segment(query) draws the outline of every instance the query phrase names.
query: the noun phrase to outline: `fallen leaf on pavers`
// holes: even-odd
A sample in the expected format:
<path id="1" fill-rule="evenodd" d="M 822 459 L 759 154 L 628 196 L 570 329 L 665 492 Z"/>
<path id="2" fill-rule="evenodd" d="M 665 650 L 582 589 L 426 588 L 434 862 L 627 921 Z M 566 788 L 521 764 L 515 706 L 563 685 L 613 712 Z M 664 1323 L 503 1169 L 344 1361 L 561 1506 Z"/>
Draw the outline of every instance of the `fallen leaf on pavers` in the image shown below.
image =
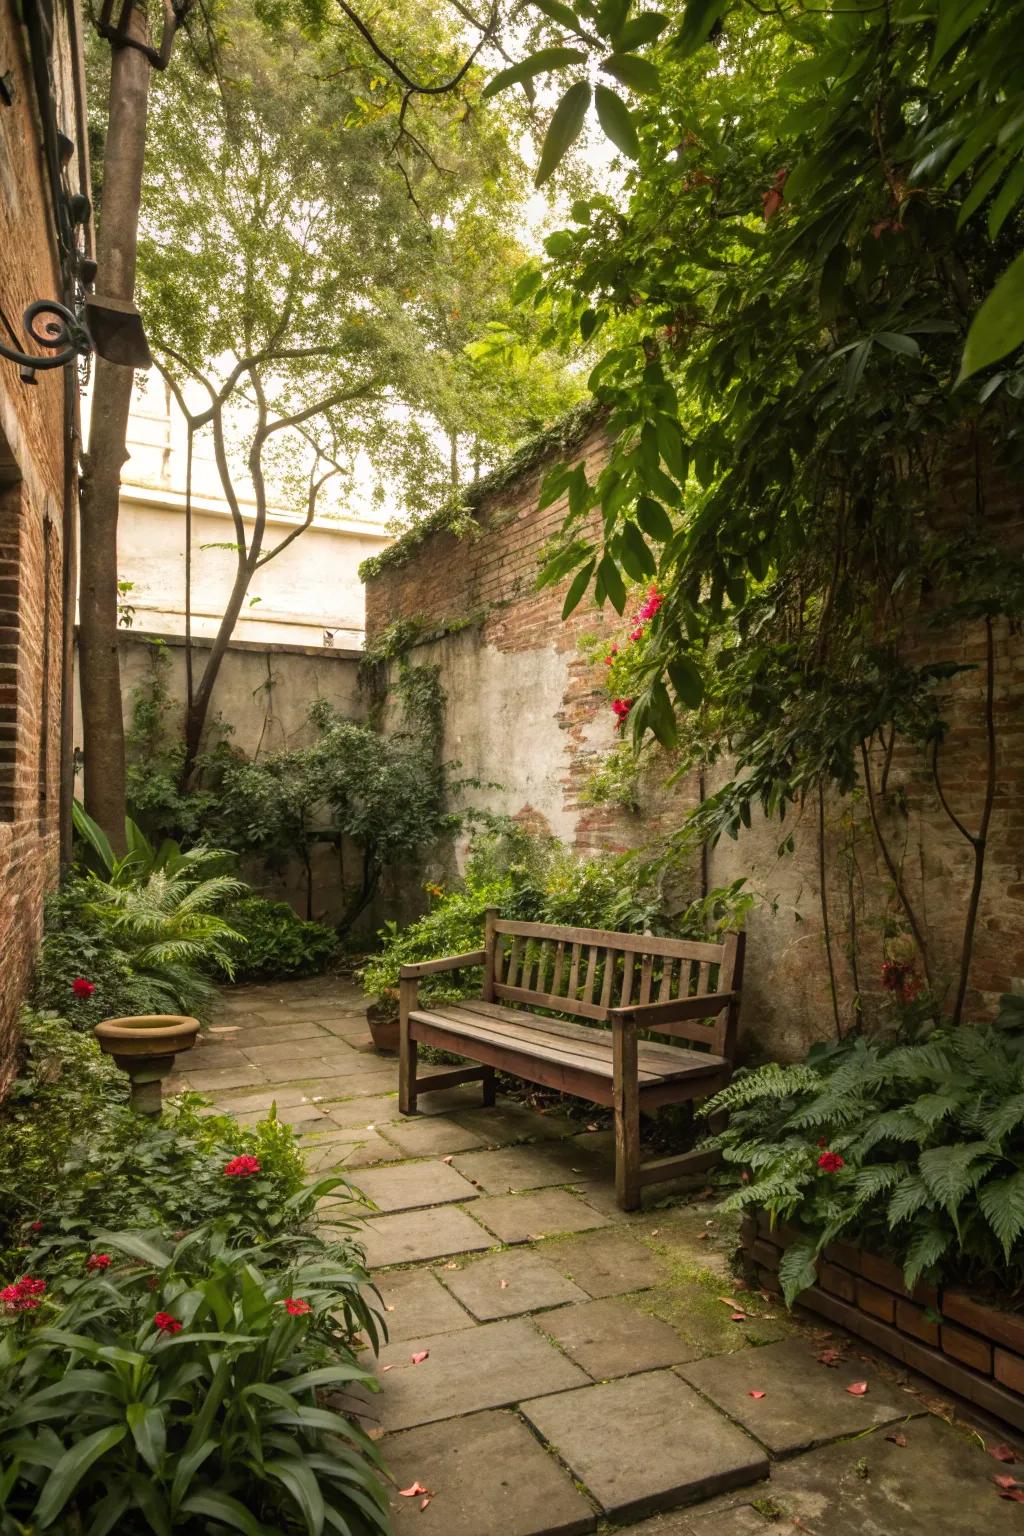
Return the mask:
<path id="1" fill-rule="evenodd" d="M 747 1393 L 752 1399 L 759 1400 L 763 1399 L 766 1395 L 765 1391 L 757 1390 L 751 1390 Z"/>
<path id="2" fill-rule="evenodd" d="M 431 1495 L 428 1495 L 422 1498 L 419 1508 L 421 1512 L 425 1511 L 431 1501 Z"/>
<path id="3" fill-rule="evenodd" d="M 394 1304 L 385 1304 L 385 1311 L 390 1313 L 395 1311 L 395 1308 Z"/>
<path id="4" fill-rule="evenodd" d="M 455 1261 L 450 1261 L 444 1265 L 445 1271 L 454 1271 L 458 1269 L 458 1265 Z"/>
<path id="5" fill-rule="evenodd" d="M 840 1351 L 836 1349 L 827 1349 L 817 1356 L 818 1362 L 830 1368 L 837 1368 L 843 1358 Z"/>
<path id="6" fill-rule="evenodd" d="M 743 1310 L 740 1303 L 734 1297 L 728 1296 L 720 1296 L 716 1298 L 720 1303 L 729 1307 L 734 1311 L 739 1311 Z"/>
<path id="7" fill-rule="evenodd" d="M 409 1488 L 399 1491 L 400 1496 L 409 1498 L 428 1494 L 428 1489 L 416 1480 Z"/>
<path id="8" fill-rule="evenodd" d="M 508 1283 L 507 1279 L 501 1279 L 499 1282 L 499 1288 L 504 1290 L 508 1288 Z"/>
<path id="9" fill-rule="evenodd" d="M 653 1229 L 650 1234 L 653 1237 L 657 1237 L 660 1233 L 660 1229 Z"/>
<path id="10" fill-rule="evenodd" d="M 988 1454 L 998 1461 L 1005 1463 L 1012 1463 L 1016 1461 L 1016 1456 L 1012 1449 L 1006 1444 L 998 1444 L 998 1445 L 987 1447 Z"/>
<path id="11" fill-rule="evenodd" d="M 426 1350 L 414 1353 L 410 1356 L 412 1365 L 417 1365 L 426 1360 L 429 1356 L 429 1350 Z"/>
<path id="12" fill-rule="evenodd" d="M 704 1241 L 708 1240 L 710 1235 L 708 1231 L 705 1231 L 698 1234 L 698 1241 Z"/>
<path id="13" fill-rule="evenodd" d="M 449 1155 L 442 1159 L 443 1163 L 447 1165 L 451 1165 L 453 1161 L 453 1156 Z"/>
<path id="14" fill-rule="evenodd" d="M 731 1321 L 739 1323 L 744 1323 L 748 1321 L 748 1315 L 740 1310 L 731 1314 Z"/>
<path id="15" fill-rule="evenodd" d="M 588 1124 L 585 1129 L 589 1132 L 595 1132 L 599 1130 L 599 1126 L 596 1124 Z"/>
<path id="16" fill-rule="evenodd" d="M 866 1394 L 868 1390 L 868 1383 L 865 1381 L 850 1384 L 844 1389 L 851 1395 L 858 1396 L 862 1396 Z"/>
<path id="17" fill-rule="evenodd" d="M 1018 1486 L 1018 1481 L 1014 1476 L 1007 1474 L 1002 1475 L 996 1475 L 993 1480 L 1000 1488 L 1013 1488 Z"/>
<path id="18" fill-rule="evenodd" d="M 389 1364 L 381 1366 L 381 1374 L 392 1370 L 395 1368 L 393 1364 Z"/>
<path id="19" fill-rule="evenodd" d="M 1024 1489 L 1017 1487 L 1012 1488 L 1000 1488 L 998 1496 L 1001 1498 L 1018 1502 L 1024 1503 Z"/>
<path id="20" fill-rule="evenodd" d="M 898 1432 L 890 1432 L 885 1437 L 885 1439 L 899 1447 L 903 1448 L 907 1447 L 908 1443 L 907 1437 L 903 1434 Z"/>
<path id="21" fill-rule="evenodd" d="M 383 1428 L 379 1426 L 373 1426 L 366 1431 L 367 1437 L 372 1441 L 377 1441 L 383 1438 L 385 1432 Z"/>

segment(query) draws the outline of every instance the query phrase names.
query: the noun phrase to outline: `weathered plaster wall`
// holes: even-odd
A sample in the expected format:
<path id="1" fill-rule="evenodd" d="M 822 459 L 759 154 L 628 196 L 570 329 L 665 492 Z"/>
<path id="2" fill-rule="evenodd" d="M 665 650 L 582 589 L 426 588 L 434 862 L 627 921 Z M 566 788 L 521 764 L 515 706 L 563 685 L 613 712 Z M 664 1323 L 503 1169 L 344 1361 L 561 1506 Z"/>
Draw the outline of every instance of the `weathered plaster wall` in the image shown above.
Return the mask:
<path id="1" fill-rule="evenodd" d="M 566 515 L 564 502 L 538 512 L 538 484 L 549 463 L 540 463 L 477 506 L 475 538 L 436 530 L 404 560 L 388 555 L 367 583 L 367 642 L 371 648 L 395 620 L 416 620 L 439 637 L 415 646 L 412 660 L 438 662 L 447 697 L 444 749 L 466 775 L 493 786 L 469 791 L 464 799 L 548 829 L 584 852 L 659 843 L 700 799 L 696 774 L 668 787 L 669 762 L 646 777 L 639 814 L 618 806 L 585 804 L 580 793 L 616 737 L 599 654 L 586 640 L 619 638 L 626 625 L 611 612 L 581 606 L 565 624 L 560 614 L 567 583 L 538 592 L 534 585 L 541 551 Z M 748 919 L 748 956 L 742 1022 L 747 1047 L 793 1056 L 835 1029 L 823 925 L 819 808 L 816 798 L 781 825 L 758 820 L 736 841 L 725 840 L 683 872 L 681 896 L 695 896 L 743 876 L 760 899 Z M 1003 622 L 995 632 L 998 786 L 972 976 L 971 1009 L 988 1012 L 1024 971 L 1024 652 L 1019 635 Z M 897 752 L 891 770 L 892 808 L 883 816 L 885 835 L 902 864 L 911 897 L 928 926 L 936 984 L 948 993 L 955 975 L 971 871 L 971 850 L 941 812 L 922 756 Z M 824 806 L 824 869 L 838 1004 L 844 1026 L 853 1020 L 856 995 L 869 1010 L 879 1003 L 885 920 L 894 910 L 891 883 L 871 835 L 862 798 Z M 970 827 L 978 822 L 984 777 L 983 673 L 973 669 L 954 680 L 944 778 L 949 796 Z M 1016 544 L 1024 532 L 1020 489 L 1007 485 L 989 490 L 987 510 L 993 536 Z M 977 625 L 921 639 L 929 655 L 977 665 L 984 656 L 983 634 Z M 386 896 L 406 916 L 422 901 L 423 871 L 411 871 Z M 607 451 L 599 428 L 577 447 L 592 481 Z M 951 476 L 946 492 L 953 508 L 975 493 L 966 473 Z M 711 772 L 704 790 L 711 792 L 730 775 L 728 763 Z M 792 832 L 794 851 L 781 854 L 778 846 Z"/>
<path id="2" fill-rule="evenodd" d="M 214 694 L 213 721 L 228 728 L 224 739 L 250 759 L 308 744 L 316 734 L 307 717 L 310 704 L 325 699 L 344 719 L 357 720 L 365 717 L 366 702 L 359 685 L 359 651 L 236 641 L 226 655 Z M 121 681 L 126 723 L 130 725 L 136 689 L 146 690 L 153 675 L 154 646 L 144 632 L 127 631 L 120 636 Z M 344 906 L 338 851 L 320 844 L 312 852 L 313 916 L 329 922 L 340 917 Z M 278 873 L 269 873 L 254 861 L 246 868 L 245 874 L 265 895 L 289 901 L 304 917 L 307 909 L 306 870 L 296 861 Z M 167 716 L 168 733 L 181 730 L 186 692 L 184 643 L 178 635 L 161 636 L 168 664 L 164 677 L 172 706 Z M 359 869 L 356 850 L 345 849 L 345 879 L 355 881 Z M 200 640 L 194 645 L 197 675 L 204 662 L 209 642 Z M 80 701 L 75 693 L 75 741 L 81 743 Z"/>

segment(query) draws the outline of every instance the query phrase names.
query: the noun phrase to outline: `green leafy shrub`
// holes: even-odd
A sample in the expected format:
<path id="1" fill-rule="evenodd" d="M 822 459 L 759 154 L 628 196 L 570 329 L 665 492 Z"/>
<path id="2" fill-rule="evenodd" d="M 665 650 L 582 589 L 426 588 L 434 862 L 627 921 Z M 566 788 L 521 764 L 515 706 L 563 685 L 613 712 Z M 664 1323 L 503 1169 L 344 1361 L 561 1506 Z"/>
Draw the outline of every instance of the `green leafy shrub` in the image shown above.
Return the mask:
<path id="1" fill-rule="evenodd" d="M 669 859 L 656 862 L 631 852 L 586 859 L 553 838 L 536 838 L 509 821 L 475 838 L 463 876 L 449 892 L 429 885 L 430 910 L 402 930 L 391 924 L 382 932 L 382 948 L 360 972 L 367 990 L 385 997 L 397 987 L 400 965 L 473 950 L 482 944 L 486 909 L 494 906 L 507 918 L 615 930 L 705 937 L 727 926 L 738 926 L 754 899 L 739 881 L 696 902 L 679 906 L 670 894 L 677 874 Z M 478 992 L 481 973 L 468 970 L 455 978 L 449 972 L 424 980 L 420 996 L 439 1001 Z"/>
<path id="2" fill-rule="evenodd" d="M 338 953 L 338 938 L 333 930 L 320 923 L 301 920 L 287 903 L 271 901 L 253 894 L 231 905 L 226 914 L 227 920 L 245 941 L 245 947 L 235 965 L 235 977 L 238 981 L 281 978 L 322 973 Z"/>
<path id="3" fill-rule="evenodd" d="M 1016 1292 L 1024 1285 L 1024 1025 L 1008 998 L 1000 1025 L 939 1029 L 916 1042 L 858 1037 L 814 1048 L 805 1063 L 791 1066 L 772 1064 L 742 1074 L 705 1106 L 706 1113 L 729 1111 L 729 1129 L 713 1139 L 728 1163 L 745 1171 L 748 1181 L 726 1199 L 725 1209 L 761 1208 L 796 1228 L 801 1237 L 786 1250 L 780 1274 L 788 1303 L 815 1280 L 815 1259 L 825 1245 L 841 1235 L 900 1263 L 909 1287 L 921 1276 Z"/>
<path id="4" fill-rule="evenodd" d="M 240 1127 L 232 1117 L 198 1112 L 202 1101 L 190 1094 L 169 1101 L 159 1121 L 137 1116 L 127 1107 L 127 1082 L 91 1038 L 75 1033 L 63 1020 L 27 1014 L 24 1023 L 25 1063 L 9 1094 L 0 1123 L 0 1255 L 31 1241 L 34 1255 L 49 1266 L 73 1257 L 99 1228 L 110 1226 L 187 1230 L 214 1219 L 245 1240 L 265 1240 L 299 1219 L 289 1202 L 303 1188 L 303 1168 L 291 1128 L 271 1118 L 251 1128 Z M 261 1172 L 242 1181 L 224 1175 L 225 1164 L 238 1155 L 256 1158 Z"/>
<path id="5" fill-rule="evenodd" d="M 303 1254 L 232 1246 L 218 1229 L 205 1227 L 172 1247 L 136 1233 L 99 1233 L 106 1267 L 84 1269 L 31 1297 L 28 1309 L 9 1308 L 0 1328 L 0 1531 L 77 1531 L 93 1536 L 180 1532 L 184 1536 L 231 1530 L 257 1536 L 288 1531 L 336 1531 L 368 1536 L 389 1530 L 378 1453 L 370 1439 L 343 1413 L 324 1404 L 323 1393 L 374 1384 L 354 1356 L 356 1334 L 377 1340 L 376 1318 L 360 1290 L 368 1277 L 346 1242 Z"/>

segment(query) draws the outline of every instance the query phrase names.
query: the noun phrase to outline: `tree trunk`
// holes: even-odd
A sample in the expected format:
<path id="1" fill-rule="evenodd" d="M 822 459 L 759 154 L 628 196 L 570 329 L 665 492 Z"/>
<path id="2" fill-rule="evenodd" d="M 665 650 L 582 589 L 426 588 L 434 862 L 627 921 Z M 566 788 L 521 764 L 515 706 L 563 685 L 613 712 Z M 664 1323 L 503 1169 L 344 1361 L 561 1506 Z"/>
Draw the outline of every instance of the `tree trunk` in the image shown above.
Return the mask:
<path id="1" fill-rule="evenodd" d="M 180 778 L 182 789 L 188 789 L 191 785 L 202 744 L 205 727 L 215 685 L 256 566 L 250 559 L 240 567 L 205 665 L 201 679 L 186 714 L 185 729 L 185 753 Z"/>
<path id="2" fill-rule="evenodd" d="M 125 791 L 124 733 L 119 672 L 117 605 L 117 524 L 121 466 L 127 457 L 126 440 L 134 374 L 132 369 L 96 358 L 89 439 L 81 496 L 79 665 L 83 723 L 85 805 L 118 852 L 124 851 Z M 103 189 L 97 243 L 97 287 L 102 294 L 124 300 L 133 300 L 151 64 L 136 47 L 115 46 L 112 61 L 108 123 L 103 168 Z M 147 19 L 133 8 L 129 25 L 133 36 L 148 43 Z"/>

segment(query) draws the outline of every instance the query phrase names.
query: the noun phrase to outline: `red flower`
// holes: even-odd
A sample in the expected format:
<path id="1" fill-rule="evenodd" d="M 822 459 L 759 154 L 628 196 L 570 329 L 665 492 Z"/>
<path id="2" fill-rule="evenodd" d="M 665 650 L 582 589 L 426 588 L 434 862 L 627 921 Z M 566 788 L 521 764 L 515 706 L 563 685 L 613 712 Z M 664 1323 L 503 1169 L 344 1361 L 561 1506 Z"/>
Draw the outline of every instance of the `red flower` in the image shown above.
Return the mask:
<path id="1" fill-rule="evenodd" d="M 629 637 L 630 641 L 636 641 L 641 638 L 644 632 L 642 625 L 639 625 L 631 631 Z"/>
<path id="2" fill-rule="evenodd" d="M 842 1156 L 834 1152 L 826 1151 L 821 1154 L 818 1160 L 818 1167 L 828 1173 L 832 1173 L 836 1172 L 845 1166 L 845 1161 Z"/>
<path id="3" fill-rule="evenodd" d="M 618 720 L 620 727 L 624 725 L 627 718 L 633 706 L 633 700 L 615 699 L 612 703 L 612 709 Z"/>
<path id="4" fill-rule="evenodd" d="M 183 1326 L 181 1322 L 166 1312 L 158 1312 L 154 1317 L 154 1326 L 162 1333 L 172 1335 L 179 1333 Z"/>
<path id="5" fill-rule="evenodd" d="M 30 1230 L 33 1232 L 39 1232 L 43 1230 L 43 1223 L 40 1221 L 33 1221 L 30 1226 Z"/>
<path id="6" fill-rule="evenodd" d="M 223 1171 L 226 1177 L 247 1177 L 261 1172 L 261 1164 L 258 1158 L 248 1155 L 239 1155 L 230 1160 L 225 1166 Z"/>
<path id="7" fill-rule="evenodd" d="M 111 1258 L 109 1254 L 92 1254 L 87 1260 L 85 1267 L 87 1271 L 102 1271 L 108 1269 L 111 1263 Z"/>
<path id="8" fill-rule="evenodd" d="M 642 621 L 646 622 L 652 619 L 656 615 L 663 603 L 663 599 L 656 588 L 652 586 L 649 591 L 647 600 L 639 611 L 638 618 Z"/>
<path id="9" fill-rule="evenodd" d="M 301 1316 L 310 1313 L 312 1309 L 309 1302 L 300 1298 L 287 1298 L 282 1303 L 288 1313 L 293 1316 Z"/>
<path id="10" fill-rule="evenodd" d="M 94 984 L 88 980 L 82 977 L 76 977 L 71 984 L 71 989 L 75 997 L 81 1000 L 85 1000 L 91 997 L 94 993 L 96 989 Z"/>
<path id="11" fill-rule="evenodd" d="M 883 988 L 894 993 L 900 1003 L 906 1004 L 916 999 L 923 990 L 923 985 L 916 973 L 913 961 L 900 961 L 888 959 L 882 963 L 881 978 Z"/>
<path id="12" fill-rule="evenodd" d="M 0 1301 L 8 1311 L 18 1312 L 34 1310 L 39 1306 L 41 1296 L 45 1293 L 47 1286 L 44 1280 L 25 1275 L 18 1281 L 0 1291 Z"/>

